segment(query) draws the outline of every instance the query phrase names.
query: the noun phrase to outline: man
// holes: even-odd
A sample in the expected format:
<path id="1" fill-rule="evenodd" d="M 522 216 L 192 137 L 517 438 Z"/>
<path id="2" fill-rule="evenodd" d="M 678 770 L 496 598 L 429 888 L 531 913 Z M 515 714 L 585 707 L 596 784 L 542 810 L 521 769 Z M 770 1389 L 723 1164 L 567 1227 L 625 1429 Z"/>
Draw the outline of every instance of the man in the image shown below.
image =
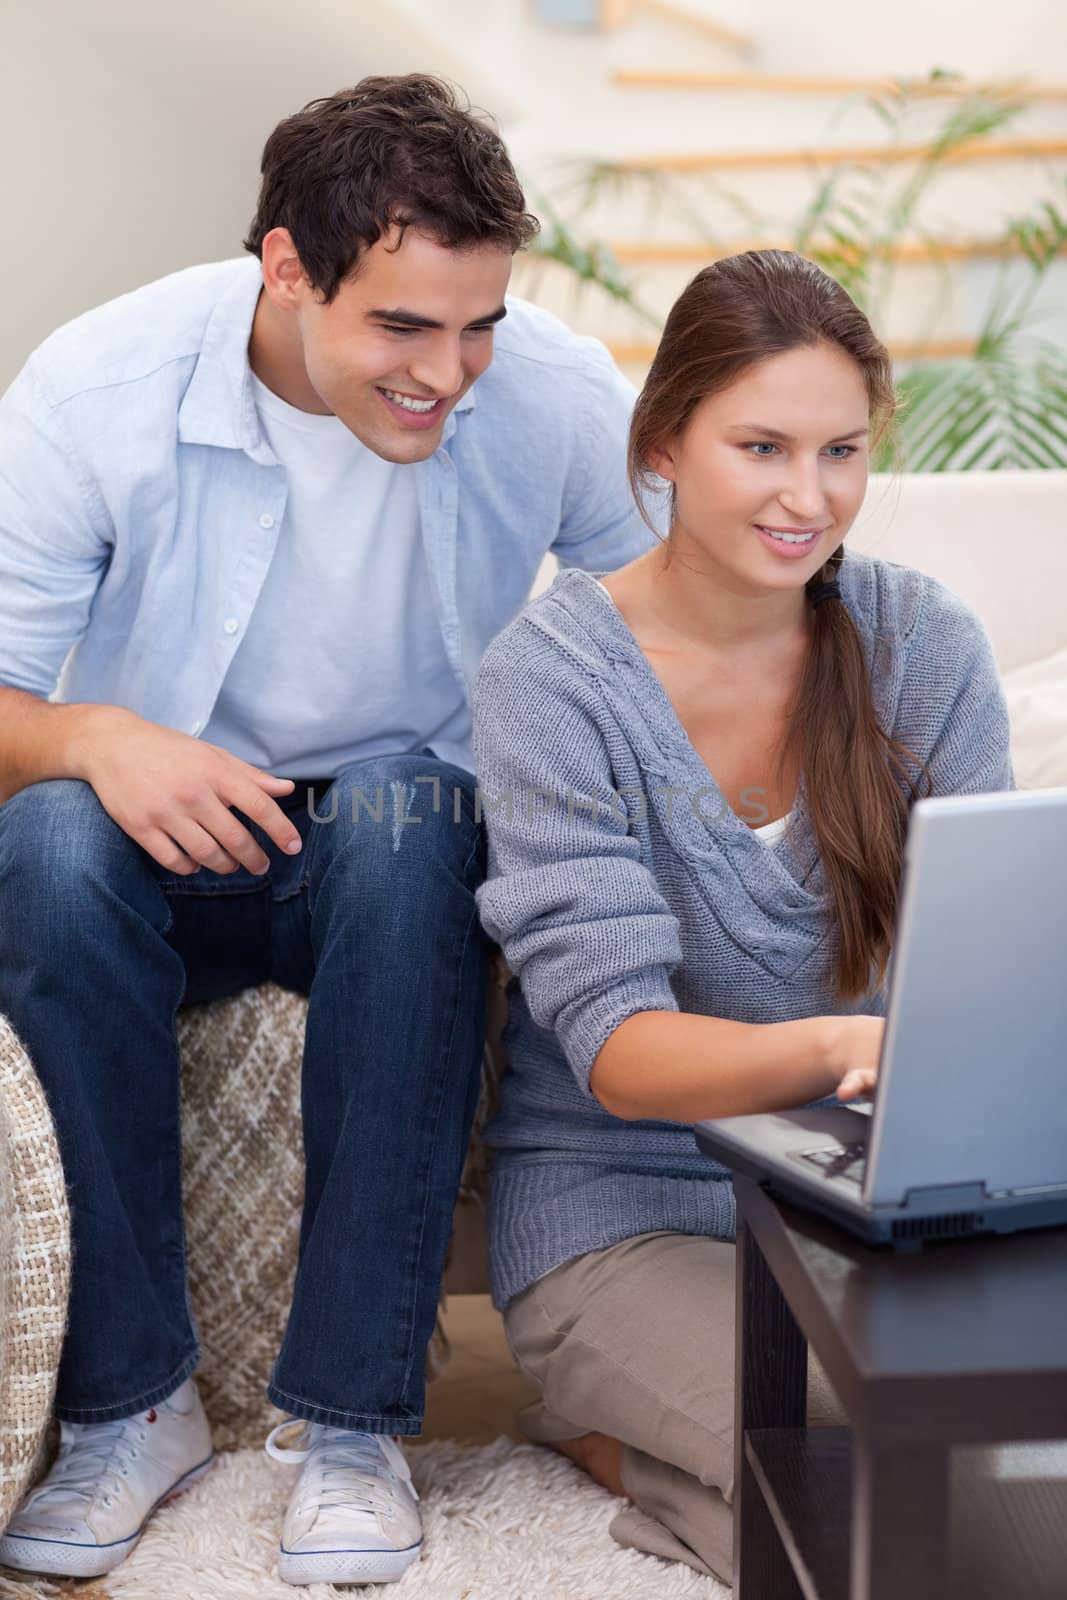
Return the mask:
<path id="1" fill-rule="evenodd" d="M 592 570 L 614 570 L 650 545 L 627 489 L 623 453 L 632 394 L 601 346 L 506 293 L 513 256 L 537 230 L 498 135 L 436 79 L 371 77 L 282 121 L 265 146 L 259 207 L 241 259 L 187 269 L 105 305 L 57 331 L 33 354 L 0 405 L 0 1001 L 27 1046 L 55 1115 L 73 1209 L 74 1259 L 70 1322 L 57 1385 L 61 1455 L 0 1538 L 0 1561 L 24 1569 L 82 1576 L 104 1574 L 130 1553 L 155 1506 L 208 1470 L 211 1442 L 192 1378 L 199 1352 L 185 1297 L 175 1009 L 270 980 L 310 995 L 303 1069 L 306 1194 L 292 1312 L 268 1392 L 273 1402 L 304 1424 L 299 1450 L 270 1453 L 302 1462 L 283 1528 L 279 1572 L 293 1584 L 392 1580 L 418 1555 L 422 1528 L 399 1438 L 421 1431 L 424 1360 L 477 1093 L 484 1024 L 487 948 L 473 897 L 486 872 L 484 838 L 471 768 L 469 688 L 485 647 L 522 605 L 545 551 Z"/>

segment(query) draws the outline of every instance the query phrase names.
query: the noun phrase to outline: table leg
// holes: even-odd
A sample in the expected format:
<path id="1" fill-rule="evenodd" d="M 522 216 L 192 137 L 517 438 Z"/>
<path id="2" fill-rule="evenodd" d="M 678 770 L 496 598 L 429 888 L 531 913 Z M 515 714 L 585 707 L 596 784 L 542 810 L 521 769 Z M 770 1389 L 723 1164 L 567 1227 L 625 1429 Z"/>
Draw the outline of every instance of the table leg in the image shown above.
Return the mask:
<path id="1" fill-rule="evenodd" d="M 735 1409 L 734 1600 L 802 1600 L 802 1593 L 743 1449 L 747 1429 L 806 1426 L 807 1345 L 752 1233 L 739 1214 L 737 1235 Z"/>
<path id="2" fill-rule="evenodd" d="M 945 1600 L 949 1527 L 949 1483 L 947 1451 L 896 1445 L 888 1447 L 857 1435 L 854 1445 L 850 1600 Z"/>

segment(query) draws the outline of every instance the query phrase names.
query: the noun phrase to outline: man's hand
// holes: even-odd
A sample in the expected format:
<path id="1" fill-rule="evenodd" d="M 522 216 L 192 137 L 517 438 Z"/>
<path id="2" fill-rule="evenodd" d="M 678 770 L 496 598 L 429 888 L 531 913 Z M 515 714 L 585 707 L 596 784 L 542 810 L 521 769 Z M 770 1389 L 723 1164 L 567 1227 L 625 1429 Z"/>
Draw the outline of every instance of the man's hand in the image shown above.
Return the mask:
<path id="1" fill-rule="evenodd" d="M 100 706 L 98 715 L 87 721 L 76 773 L 89 783 L 111 818 L 166 870 L 188 876 L 203 866 L 226 875 L 242 865 L 258 875 L 266 871 L 270 860 L 229 807 L 236 806 L 288 854 L 301 849 L 300 835 L 271 796 L 289 794 L 294 781 L 264 773 L 217 746 L 157 725 L 119 707 Z"/>

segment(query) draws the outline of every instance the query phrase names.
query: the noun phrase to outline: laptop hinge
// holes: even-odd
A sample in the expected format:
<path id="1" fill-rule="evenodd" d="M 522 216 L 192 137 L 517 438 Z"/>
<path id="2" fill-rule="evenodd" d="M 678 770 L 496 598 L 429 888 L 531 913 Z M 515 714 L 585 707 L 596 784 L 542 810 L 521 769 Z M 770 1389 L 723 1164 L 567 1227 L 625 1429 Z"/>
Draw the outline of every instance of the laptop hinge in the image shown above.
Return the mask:
<path id="1" fill-rule="evenodd" d="M 917 1188 L 909 1188 L 906 1192 L 902 1203 L 905 1208 L 924 1208 L 935 1207 L 940 1211 L 964 1211 L 984 1206 L 989 1198 L 985 1186 L 981 1181 L 955 1185 L 939 1185 Z"/>

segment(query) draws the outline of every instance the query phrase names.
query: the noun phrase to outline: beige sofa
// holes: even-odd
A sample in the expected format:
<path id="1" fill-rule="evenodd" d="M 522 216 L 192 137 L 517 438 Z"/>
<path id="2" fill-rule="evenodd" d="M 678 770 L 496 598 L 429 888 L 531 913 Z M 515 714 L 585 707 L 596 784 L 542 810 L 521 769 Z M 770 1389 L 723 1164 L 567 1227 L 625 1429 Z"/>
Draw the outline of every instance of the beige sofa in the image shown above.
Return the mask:
<path id="1" fill-rule="evenodd" d="M 263 1398 L 263 1386 L 284 1325 L 296 1255 L 301 1187 L 298 1070 L 306 1002 L 268 985 L 210 1006 L 185 1010 L 179 1016 L 183 1062 L 183 1134 L 191 1293 L 204 1345 L 201 1386 L 220 1448 L 258 1442 L 275 1415 Z M 1018 783 L 1024 787 L 1067 784 L 1067 547 L 1063 529 L 1067 472 L 874 479 L 851 543 L 858 549 L 927 571 L 947 583 L 976 609 L 987 625 L 1009 696 Z M 9 1030 L 0 1029 L 0 1151 L 20 1151 L 23 1159 L 5 1164 L 0 1192 L 0 1526 L 28 1478 L 49 1407 L 69 1264 L 69 1235 L 58 1156 L 26 1056 Z M 486 1276 L 482 1208 L 486 1154 L 475 1135 L 469 1152 L 446 1277 L 448 1292 L 485 1292 Z M 488 1112 L 501 1063 L 499 1038 L 506 1009 L 507 970 L 498 956 L 491 986 L 479 1124 Z M 440 1328 L 429 1354 L 431 1376 L 448 1354 Z M 545 561 L 536 589 L 550 583 L 554 563 Z"/>

